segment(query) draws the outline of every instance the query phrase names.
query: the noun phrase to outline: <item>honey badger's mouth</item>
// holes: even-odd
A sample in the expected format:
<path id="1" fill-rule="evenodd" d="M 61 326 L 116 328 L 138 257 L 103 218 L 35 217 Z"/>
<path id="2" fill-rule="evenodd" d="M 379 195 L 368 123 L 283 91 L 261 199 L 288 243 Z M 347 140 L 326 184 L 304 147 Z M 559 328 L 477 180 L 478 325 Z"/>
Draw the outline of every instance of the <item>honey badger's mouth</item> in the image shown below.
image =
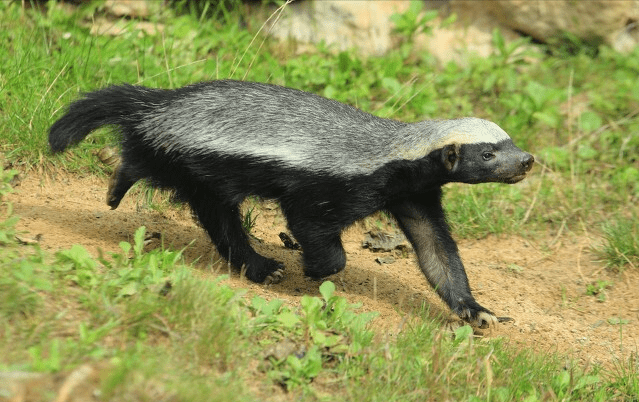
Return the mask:
<path id="1" fill-rule="evenodd" d="M 513 184 L 518 182 L 522 180 L 526 177 L 526 173 L 521 174 L 517 175 L 507 178 L 504 179 L 503 182 L 509 184 Z"/>

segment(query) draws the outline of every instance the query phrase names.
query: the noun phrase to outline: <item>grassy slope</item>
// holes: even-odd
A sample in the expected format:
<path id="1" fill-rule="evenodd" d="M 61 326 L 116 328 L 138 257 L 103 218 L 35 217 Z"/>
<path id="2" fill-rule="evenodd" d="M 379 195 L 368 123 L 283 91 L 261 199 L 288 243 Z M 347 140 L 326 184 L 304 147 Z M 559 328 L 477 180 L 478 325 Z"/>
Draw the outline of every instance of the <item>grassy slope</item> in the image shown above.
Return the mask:
<path id="1" fill-rule="evenodd" d="M 639 57 L 618 55 L 603 47 L 595 59 L 585 55 L 525 58 L 494 36 L 499 51 L 490 60 L 472 59 L 465 68 L 450 64 L 439 68 L 429 55 L 413 54 L 408 46 L 381 58 L 364 59 L 351 52 L 334 53 L 321 48 L 312 54 L 298 56 L 256 39 L 234 21 L 198 23 L 190 16 L 157 15 L 158 21 L 169 21 L 162 35 L 142 35 L 132 30 L 118 37 L 90 36 L 80 24 L 94 13 L 93 5 L 75 12 L 56 6 L 45 13 L 22 9 L 16 4 L 0 3 L 0 96 L 0 146 L 7 162 L 17 167 L 57 165 L 73 171 L 100 171 L 89 152 L 114 140 L 106 130 L 91 136 L 71 153 L 53 157 L 46 150 L 46 128 L 78 93 L 121 81 L 168 88 L 203 80 L 228 77 L 276 83 L 323 94 L 384 117 L 412 120 L 473 114 L 499 122 L 521 146 L 537 154 L 542 166 L 524 186 L 449 186 L 446 200 L 456 235 L 481 237 L 490 233 L 598 233 L 604 223 L 611 266 L 638 266 L 638 164 Z M 107 362 L 101 391 L 117 400 L 131 394 L 154 400 L 153 391 L 175 400 L 201 399 L 197 395 L 218 395 L 219 400 L 266 398 L 278 383 L 309 400 L 322 399 L 338 388 L 341 400 L 507 399 L 597 399 L 605 394 L 623 396 L 639 392 L 635 370 L 616 376 L 562 370 L 557 362 L 523 353 L 514 355 L 497 343 L 477 344 L 463 332 L 453 341 L 434 330 L 434 325 L 415 320 L 396 342 L 371 342 L 349 307 L 336 317 L 321 309 L 319 298 L 293 310 L 249 300 L 221 285 L 194 280 L 187 269 L 174 269 L 180 258 L 170 250 L 139 256 L 131 262 L 121 256 L 94 262 L 79 249 L 63 251 L 55 258 L 11 245 L 2 248 L 0 281 L 2 342 L 0 346 L 3 368 L 58 372 L 87 361 Z M 319 347 L 279 361 L 257 358 L 267 346 L 278 343 L 291 338 L 296 344 Z M 172 285 L 168 297 L 158 296 L 168 279 Z M 573 103 L 578 111 L 564 112 Z M 63 318 L 73 317 L 71 327 Z M 1 233 L 10 233 L 10 224 Z"/>

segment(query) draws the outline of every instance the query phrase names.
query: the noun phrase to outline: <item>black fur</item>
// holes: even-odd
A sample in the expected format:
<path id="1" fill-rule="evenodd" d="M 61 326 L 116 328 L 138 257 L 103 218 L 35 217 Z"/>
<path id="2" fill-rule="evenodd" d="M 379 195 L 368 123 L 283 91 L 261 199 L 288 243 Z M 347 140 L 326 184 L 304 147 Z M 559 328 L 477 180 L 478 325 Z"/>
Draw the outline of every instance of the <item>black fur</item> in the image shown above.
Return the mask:
<path id="1" fill-rule="evenodd" d="M 261 256 L 253 250 L 242 227 L 238 206 L 247 195 L 255 195 L 279 200 L 291 231 L 303 249 L 304 273 L 313 278 L 322 278 L 343 270 L 346 258 L 340 237 L 342 230 L 355 221 L 380 210 L 392 212 L 414 247 L 422 270 L 443 300 L 461 317 L 473 323 L 492 320 L 495 316 L 476 302 L 471 293 L 464 268 L 446 222 L 441 203 L 441 186 L 452 181 L 475 183 L 490 181 L 513 182 L 521 180 L 532 166 L 533 158 L 513 145 L 504 133 L 500 141 L 459 143 L 441 127 L 456 126 L 455 121 L 423 122 L 414 125 L 378 118 L 343 104 L 300 91 L 270 85 L 229 81 L 216 81 L 173 90 L 151 89 L 126 85 L 110 87 L 89 93 L 71 105 L 67 113 L 51 126 L 49 137 L 50 148 L 58 153 L 103 125 L 117 125 L 122 137 L 122 163 L 117 169 L 108 194 L 108 205 L 115 209 L 132 184 L 144 178 L 157 187 L 173 190 L 178 198 L 190 205 L 221 255 L 238 268 L 246 267 L 246 277 L 255 282 L 280 279 L 282 263 Z M 415 156 L 401 146 L 405 144 L 423 144 L 424 154 Z M 477 119 L 463 123 L 485 131 L 485 121 Z M 291 155 L 278 144 L 283 140 L 290 141 Z M 448 142 L 430 147 L 431 136 Z M 397 156 L 386 148 L 395 143 Z M 251 144 L 242 149 L 243 139 Z"/>

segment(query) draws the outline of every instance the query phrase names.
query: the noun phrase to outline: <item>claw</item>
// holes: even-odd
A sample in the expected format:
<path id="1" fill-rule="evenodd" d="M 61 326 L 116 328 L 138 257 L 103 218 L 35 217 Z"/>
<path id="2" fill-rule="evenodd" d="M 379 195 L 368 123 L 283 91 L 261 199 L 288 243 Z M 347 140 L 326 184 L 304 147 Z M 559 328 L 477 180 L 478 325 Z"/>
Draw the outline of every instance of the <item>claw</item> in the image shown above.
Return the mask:
<path id="1" fill-rule="evenodd" d="M 281 282 L 283 278 L 284 272 L 283 273 L 283 268 L 279 268 L 267 276 L 264 281 L 264 285 L 268 286 L 272 284 L 276 284 Z"/>
<path id="2" fill-rule="evenodd" d="M 483 329 L 487 328 L 491 326 L 496 326 L 499 321 L 499 319 L 495 316 L 489 313 L 483 311 L 478 314 L 477 318 L 474 323 L 478 328 Z"/>

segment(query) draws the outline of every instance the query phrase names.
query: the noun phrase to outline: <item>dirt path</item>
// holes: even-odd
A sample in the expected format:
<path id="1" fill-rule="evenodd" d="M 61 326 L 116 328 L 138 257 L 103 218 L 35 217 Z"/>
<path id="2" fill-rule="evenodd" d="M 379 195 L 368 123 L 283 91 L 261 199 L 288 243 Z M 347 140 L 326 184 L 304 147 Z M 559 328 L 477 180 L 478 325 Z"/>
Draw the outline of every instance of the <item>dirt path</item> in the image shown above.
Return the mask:
<path id="1" fill-rule="evenodd" d="M 611 368 L 617 359 L 627 357 L 639 349 L 639 274 L 628 270 L 621 274 L 613 274 L 604 269 L 590 249 L 597 239 L 565 235 L 558 239 L 547 237 L 537 240 L 509 237 L 461 241 L 459 246 L 476 299 L 499 315 L 513 317 L 514 321 L 501 324 L 483 336 L 504 337 L 510 344 L 530 347 L 542 351 L 557 351 L 583 363 L 599 363 Z M 167 244 L 178 249 L 192 243 L 185 254 L 188 260 L 199 258 L 202 276 L 228 272 L 225 262 L 211 266 L 218 258 L 204 231 L 193 222 L 188 212 L 170 209 L 160 212 L 138 207 L 143 203 L 141 194 L 128 194 L 118 209 L 112 212 L 105 203 L 106 179 L 57 176 L 54 181 L 34 172 L 24 177 L 11 198 L 15 213 L 22 216 L 17 228 L 29 236 L 42 235 L 41 248 L 53 251 L 79 243 L 97 255 L 97 250 L 118 251 L 118 242 L 132 238 L 135 229 L 144 224 L 149 232 L 161 232 Z M 346 270 L 332 278 L 341 294 L 351 302 L 362 302 L 365 310 L 379 311 L 381 317 L 374 322 L 384 331 L 396 332 L 405 314 L 419 311 L 424 301 L 430 308 L 430 315 L 450 314 L 426 281 L 413 258 L 397 258 L 393 264 L 381 265 L 374 260 L 384 254 L 371 252 L 361 247 L 365 229 L 358 224 L 345 232 L 343 238 L 348 260 Z M 318 295 L 317 284 L 304 278 L 301 267 L 300 252 L 283 248 L 278 234 L 286 229 L 283 218 L 267 204 L 261 210 L 253 234 L 263 241 L 255 246 L 261 253 L 285 262 L 287 275 L 282 283 L 266 288 L 241 279 L 235 271 L 229 282 L 234 286 L 247 288 L 266 297 L 276 297 L 295 302 L 304 294 Z M 607 281 L 613 285 L 605 291 L 605 301 L 586 293 L 586 285 L 599 280 Z"/>

